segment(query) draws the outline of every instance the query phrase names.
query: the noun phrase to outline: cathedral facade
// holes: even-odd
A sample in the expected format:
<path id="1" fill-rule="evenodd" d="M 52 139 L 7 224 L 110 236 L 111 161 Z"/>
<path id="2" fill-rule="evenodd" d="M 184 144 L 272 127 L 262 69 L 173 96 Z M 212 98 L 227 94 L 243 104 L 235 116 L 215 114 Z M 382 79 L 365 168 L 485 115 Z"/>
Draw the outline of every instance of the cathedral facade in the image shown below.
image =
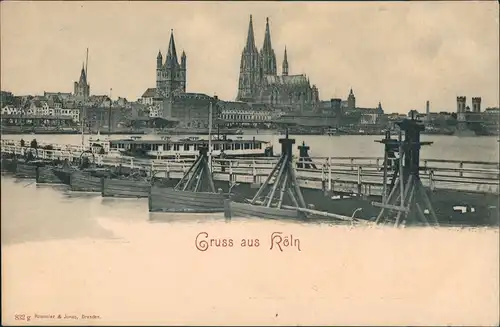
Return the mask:
<path id="1" fill-rule="evenodd" d="M 284 56 L 282 64 L 282 74 L 278 76 L 276 55 L 272 46 L 270 33 L 269 20 L 266 18 L 266 27 L 263 46 L 259 52 L 255 44 L 252 15 L 250 19 L 246 44 L 243 50 L 241 58 L 238 91 L 236 100 L 245 102 L 262 103 L 273 105 L 298 106 L 302 105 L 314 105 L 319 102 L 319 91 L 315 85 L 311 85 L 309 80 L 305 74 L 293 75 L 289 75 L 289 66 L 286 46 L 284 50 Z"/>
<path id="2" fill-rule="evenodd" d="M 163 57 L 161 51 L 158 52 L 156 63 L 156 88 L 157 96 L 162 97 L 169 97 L 173 95 L 186 93 L 186 80 L 187 58 L 184 50 L 182 53 L 180 63 L 177 56 L 177 55 L 173 31 L 171 33 L 168 49 L 165 57 L 165 61 L 163 61 Z"/>

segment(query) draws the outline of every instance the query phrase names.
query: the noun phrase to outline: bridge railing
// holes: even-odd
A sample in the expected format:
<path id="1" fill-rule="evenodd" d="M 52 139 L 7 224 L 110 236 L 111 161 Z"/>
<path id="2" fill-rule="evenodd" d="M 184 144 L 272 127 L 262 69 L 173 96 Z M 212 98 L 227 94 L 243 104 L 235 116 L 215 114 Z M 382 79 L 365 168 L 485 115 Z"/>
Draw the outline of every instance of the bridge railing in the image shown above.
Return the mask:
<path id="1" fill-rule="evenodd" d="M 294 168 L 299 163 L 303 164 L 301 168 L 296 168 L 298 179 L 305 185 L 320 187 L 330 191 L 338 188 L 338 184 L 349 183 L 361 186 L 381 186 L 383 179 L 383 158 L 379 157 L 314 157 L 306 159 L 294 157 L 293 162 Z M 434 159 L 421 159 L 421 180 L 432 189 L 437 185 L 441 188 L 444 184 L 454 189 L 458 185 L 469 185 L 466 189 L 479 190 L 486 188 L 498 192 L 500 166 L 498 162 L 492 162 Z M 211 165 L 214 174 L 217 178 L 230 181 L 241 181 L 253 183 L 260 183 L 267 177 L 279 159 L 275 157 L 264 157 L 260 158 L 237 158 L 227 159 L 213 158 Z M 97 164 L 108 166 L 120 166 L 144 170 L 154 174 L 163 172 L 167 176 L 179 177 L 186 173 L 194 162 L 196 158 L 181 158 L 165 160 L 154 160 L 117 156 L 94 154 L 93 159 Z M 48 150 L 39 148 L 35 151 L 39 158 L 50 159 L 70 160 L 79 159 L 81 152 L 63 149 Z M 29 148 L 2 142 L 2 152 L 15 153 L 21 155 L 33 150 Z M 388 169 L 388 177 L 392 176 L 395 171 Z"/>

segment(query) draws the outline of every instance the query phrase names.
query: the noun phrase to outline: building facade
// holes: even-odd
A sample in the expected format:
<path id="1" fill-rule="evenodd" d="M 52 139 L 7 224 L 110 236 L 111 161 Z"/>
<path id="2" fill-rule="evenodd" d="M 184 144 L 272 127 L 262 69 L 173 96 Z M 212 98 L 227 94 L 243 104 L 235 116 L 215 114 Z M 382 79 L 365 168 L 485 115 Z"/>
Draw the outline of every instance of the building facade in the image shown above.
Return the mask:
<path id="1" fill-rule="evenodd" d="M 319 100 L 319 91 L 315 85 L 311 85 L 309 79 L 305 74 L 293 75 L 289 74 L 289 66 L 287 48 L 284 49 L 284 55 L 282 65 L 282 74 L 278 76 L 276 55 L 272 46 L 270 28 L 268 19 L 266 19 L 266 29 L 262 48 L 259 52 L 255 44 L 252 15 L 250 19 L 246 43 L 241 56 L 237 101 L 260 103 L 264 103 L 273 105 L 300 106 L 308 106 L 316 104 Z"/>

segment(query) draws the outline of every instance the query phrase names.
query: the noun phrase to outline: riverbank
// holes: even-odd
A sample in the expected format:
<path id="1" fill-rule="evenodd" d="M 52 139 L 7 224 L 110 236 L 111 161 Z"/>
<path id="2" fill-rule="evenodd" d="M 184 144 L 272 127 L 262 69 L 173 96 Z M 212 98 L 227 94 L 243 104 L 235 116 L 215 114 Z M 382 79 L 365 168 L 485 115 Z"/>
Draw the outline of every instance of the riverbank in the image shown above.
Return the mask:
<path id="1" fill-rule="evenodd" d="M 175 130 L 154 131 L 146 130 L 126 130 L 114 131 L 110 133 L 107 131 L 85 131 L 83 135 L 93 135 L 97 134 L 106 135 L 208 135 L 208 129 L 179 129 Z M 35 130 L 7 129 L 1 128 L 1 135 L 27 135 L 31 134 L 38 135 L 80 135 L 82 131 L 74 130 L 47 130 L 43 129 Z M 213 129 L 212 134 L 246 135 L 283 135 L 285 131 L 274 129 L 253 129 L 241 129 L 237 130 L 233 129 Z M 422 135 L 450 136 L 469 137 L 477 137 L 494 136 L 497 134 L 477 134 L 472 131 L 457 133 L 422 132 Z M 332 134 L 328 136 L 369 136 L 384 135 L 384 133 L 376 133 L 344 132 L 346 133 Z M 327 134 L 311 131 L 294 131 L 289 134 L 299 135 L 322 136 Z"/>

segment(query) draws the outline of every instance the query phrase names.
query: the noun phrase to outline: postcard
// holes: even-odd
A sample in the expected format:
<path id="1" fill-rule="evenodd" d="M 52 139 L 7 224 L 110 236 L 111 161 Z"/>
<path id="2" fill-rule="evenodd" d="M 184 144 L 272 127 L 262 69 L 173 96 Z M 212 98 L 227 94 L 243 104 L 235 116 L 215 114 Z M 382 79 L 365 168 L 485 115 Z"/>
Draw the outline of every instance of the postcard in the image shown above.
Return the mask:
<path id="1" fill-rule="evenodd" d="M 269 325 L 498 326 L 500 301 L 499 180 L 500 171 L 499 46 L 498 2 L 399 2 L 79 1 L 3 1 L 1 5 L 1 191 L 2 325 L 9 326 Z"/>

